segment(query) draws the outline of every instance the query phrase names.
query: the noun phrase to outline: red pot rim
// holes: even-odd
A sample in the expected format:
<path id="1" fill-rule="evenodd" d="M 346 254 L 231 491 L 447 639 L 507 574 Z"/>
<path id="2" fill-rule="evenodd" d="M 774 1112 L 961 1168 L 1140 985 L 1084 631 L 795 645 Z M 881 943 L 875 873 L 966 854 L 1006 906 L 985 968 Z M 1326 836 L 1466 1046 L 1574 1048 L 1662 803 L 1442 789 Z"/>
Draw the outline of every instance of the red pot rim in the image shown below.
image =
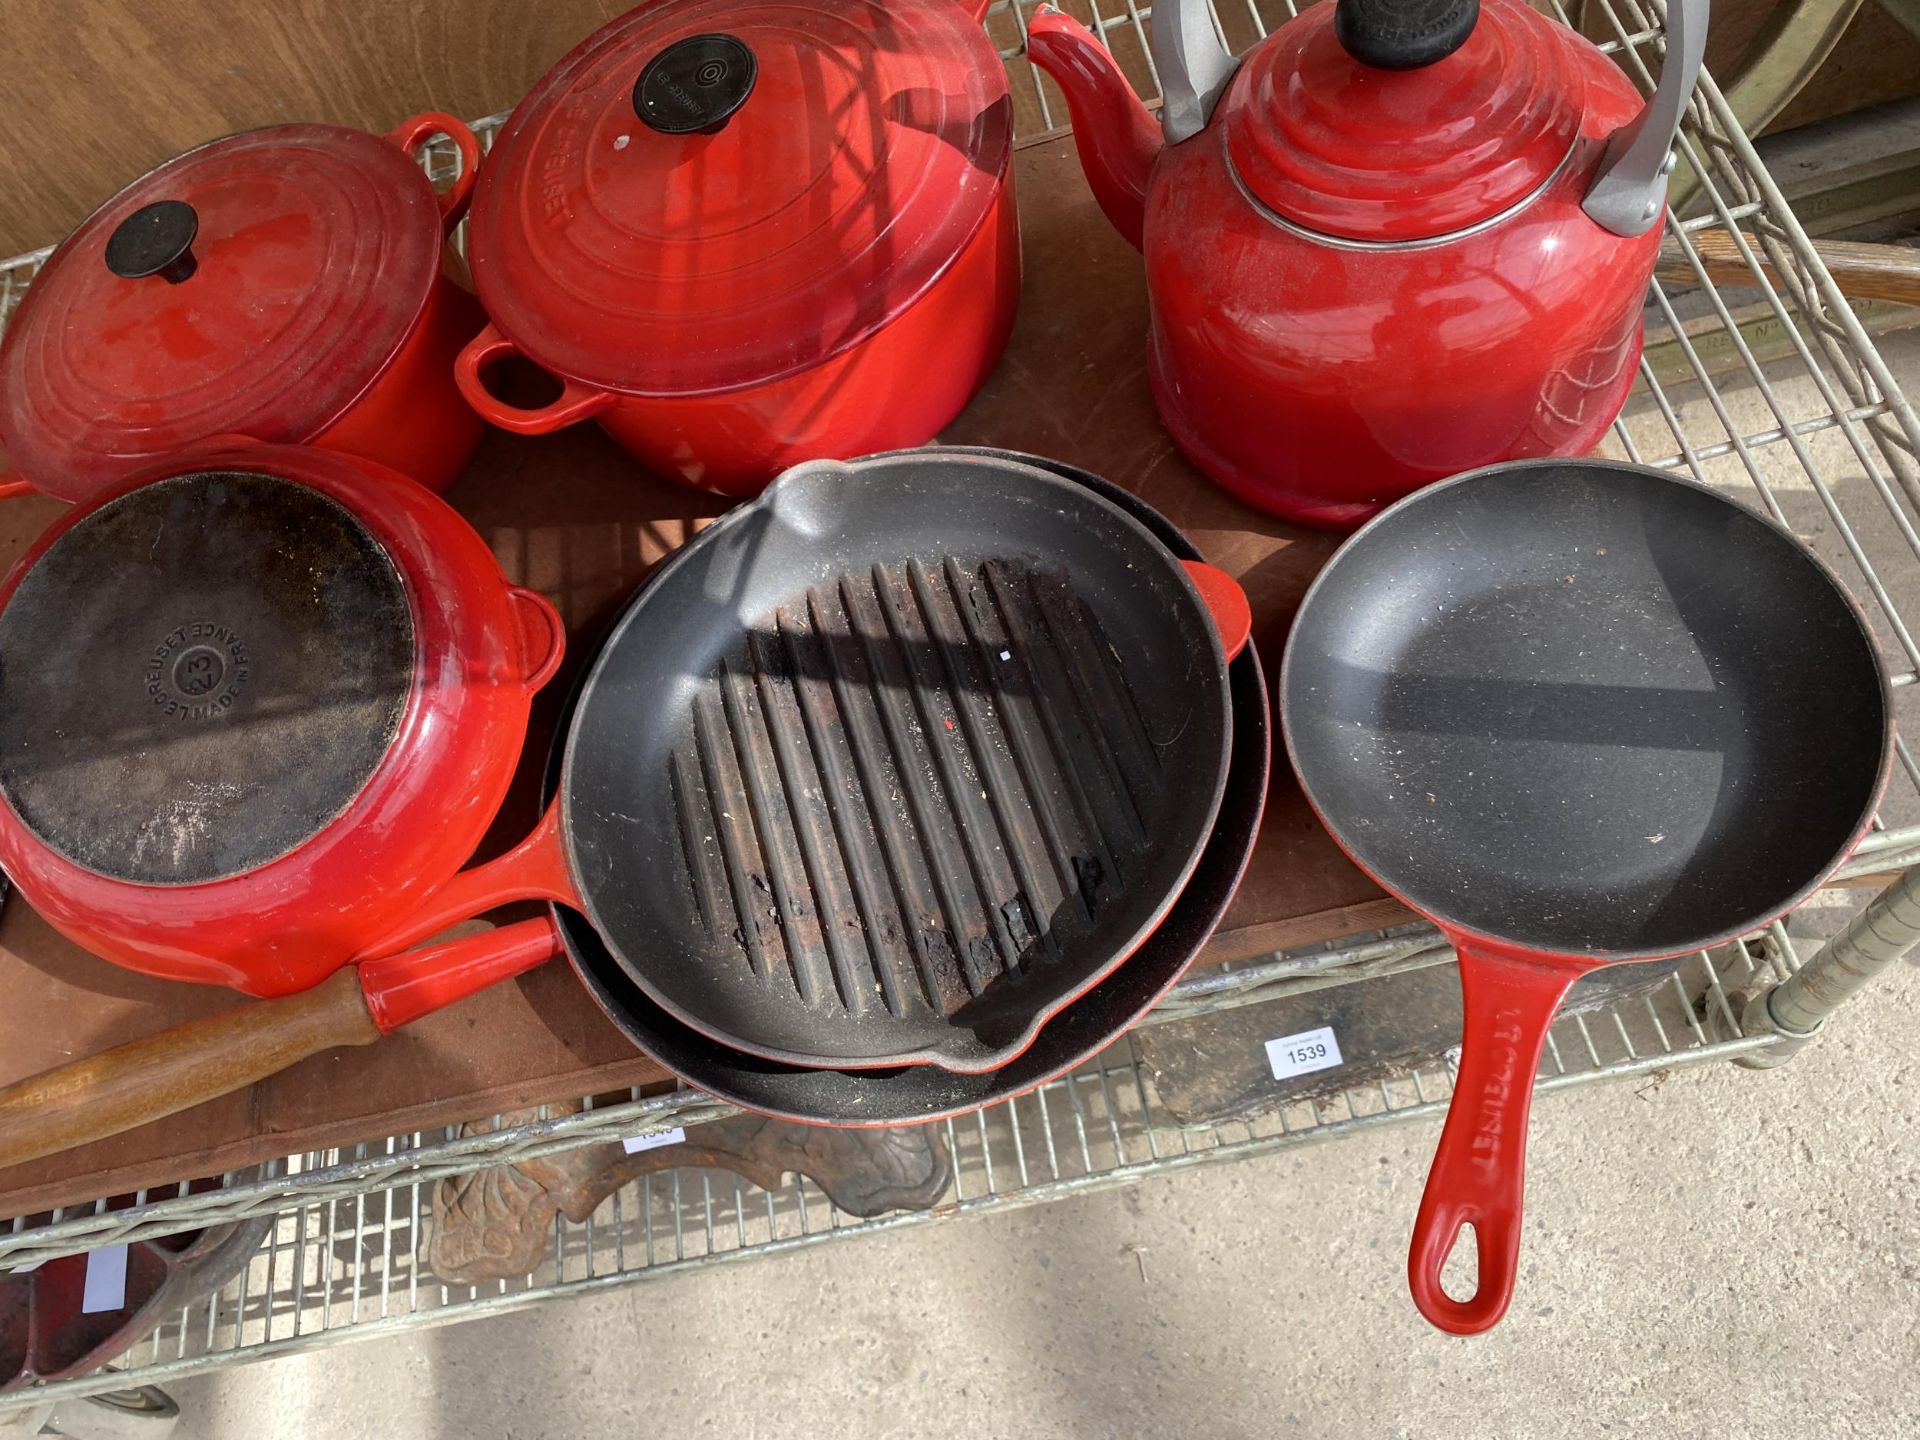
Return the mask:
<path id="1" fill-rule="evenodd" d="M 615 393 L 666 396 L 734 391 L 804 371 L 863 341 L 913 304 L 959 256 L 990 215 L 1007 182 L 1012 150 L 1011 105 L 997 51 L 978 23 L 956 0 L 688 1 L 640 8 L 596 32 L 551 70 L 515 110 L 494 144 L 475 191 L 468 246 L 476 289 L 496 327 L 529 358 L 563 378 Z M 710 105 L 705 134 L 658 112 L 662 94 Z"/>
<path id="2" fill-rule="evenodd" d="M 268 128 L 216 139 L 179 155 L 132 183 L 93 213 L 48 258 L 0 343 L 0 428 L 12 465 L 39 488 L 66 499 L 82 499 L 136 467 L 213 434 L 242 434 L 271 442 L 300 442 L 318 434 L 350 407 L 381 374 L 415 328 L 439 272 L 443 235 L 442 206 L 425 174 L 395 140 L 344 127 L 302 124 Z M 130 218 L 159 201 L 190 206 L 190 276 L 171 282 L 164 271 L 133 279 L 109 268 L 109 244 Z"/>

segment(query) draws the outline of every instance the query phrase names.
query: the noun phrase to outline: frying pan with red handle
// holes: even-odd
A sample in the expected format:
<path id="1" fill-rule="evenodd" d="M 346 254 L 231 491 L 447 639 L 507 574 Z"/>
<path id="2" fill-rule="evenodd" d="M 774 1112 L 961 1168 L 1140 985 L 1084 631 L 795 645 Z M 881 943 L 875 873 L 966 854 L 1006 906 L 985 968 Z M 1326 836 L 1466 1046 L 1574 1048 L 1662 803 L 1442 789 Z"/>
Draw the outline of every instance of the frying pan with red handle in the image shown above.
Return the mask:
<path id="1" fill-rule="evenodd" d="M 1860 840 L 1880 800 L 1892 756 L 1891 695 L 1866 621 L 1832 575 L 1788 533 L 1708 487 L 1635 466 L 1572 460 L 1516 462 L 1470 473 L 1421 491 L 1383 512 L 1338 551 L 1302 601 L 1283 662 L 1280 692 L 1285 740 L 1304 791 L 1332 835 L 1380 884 L 1441 926 L 1457 949 L 1466 1011 L 1459 1078 L 1414 1230 L 1408 1273 L 1416 1305 L 1438 1328 L 1469 1335 L 1499 1323 L 1513 1294 L 1518 1257 L 1527 1120 L 1539 1055 L 1562 995 L 1593 967 L 1687 954 L 1760 929 L 1812 894 Z M 1440 1273 L 1463 1227 L 1475 1229 L 1479 1286 L 1470 1300 L 1448 1295 Z"/>
<path id="2" fill-rule="evenodd" d="M 794 1062 L 849 1069 L 915 1062 L 986 1072 L 1025 1050 L 1049 1018 L 1107 976 L 1152 935 L 1183 892 L 1219 816 L 1233 746 L 1226 663 L 1246 642 L 1246 599 L 1226 576 L 1173 556 L 1137 519 L 1083 486 L 1002 456 L 919 453 L 800 468 L 705 532 L 650 579 L 599 652 L 567 727 L 558 797 L 532 836 L 505 857 L 460 874 L 366 953 L 375 957 L 309 993 L 222 1016 L 0 1089 L 0 1166 L 117 1131 L 229 1091 L 333 1045 L 364 1044 L 424 1013 L 558 953 L 553 924 L 538 920 L 412 952 L 403 947 L 500 903 L 539 896 L 583 913 L 627 976 L 671 1014 L 725 1046 L 809 1046 Z"/>

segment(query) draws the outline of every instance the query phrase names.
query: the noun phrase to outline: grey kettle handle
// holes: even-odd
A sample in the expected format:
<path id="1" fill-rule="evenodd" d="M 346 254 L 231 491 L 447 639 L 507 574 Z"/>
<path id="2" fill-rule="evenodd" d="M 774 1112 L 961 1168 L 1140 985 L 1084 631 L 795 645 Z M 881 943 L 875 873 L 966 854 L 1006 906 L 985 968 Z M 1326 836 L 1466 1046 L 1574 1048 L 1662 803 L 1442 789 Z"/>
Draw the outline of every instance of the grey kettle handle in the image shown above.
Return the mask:
<path id="1" fill-rule="evenodd" d="M 1710 15 L 1710 0 L 1668 0 L 1665 56 L 1656 90 L 1635 118 L 1608 137 L 1602 163 L 1582 202 L 1583 211 L 1600 226 L 1622 237 L 1641 236 L 1661 219 L 1680 121 L 1701 69 Z"/>
<path id="2" fill-rule="evenodd" d="M 1150 37 L 1151 50 L 1163 97 L 1161 120 L 1164 138 L 1169 145 L 1181 142 L 1204 129 L 1218 99 L 1240 62 L 1228 52 L 1217 33 L 1206 0 L 1158 0 L 1153 7 Z"/>

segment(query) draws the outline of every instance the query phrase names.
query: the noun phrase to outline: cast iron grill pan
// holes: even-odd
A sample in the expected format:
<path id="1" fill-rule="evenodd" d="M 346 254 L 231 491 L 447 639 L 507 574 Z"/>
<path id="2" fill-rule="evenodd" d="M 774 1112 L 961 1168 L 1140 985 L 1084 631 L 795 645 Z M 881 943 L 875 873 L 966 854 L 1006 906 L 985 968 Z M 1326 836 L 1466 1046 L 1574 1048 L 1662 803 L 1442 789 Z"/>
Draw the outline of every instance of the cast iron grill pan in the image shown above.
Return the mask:
<path id="1" fill-rule="evenodd" d="M 1218 810 L 1231 738 L 1223 658 L 1203 604 L 1165 548 L 1128 515 L 1081 487 L 1020 464 L 916 455 L 791 471 L 761 500 L 726 518 L 654 577 L 616 628 L 585 687 L 568 747 L 564 810 L 571 860 L 591 916 L 632 980 L 694 1027 L 733 1047 L 787 1063 L 989 1069 L 1023 1048 L 1045 1017 L 1114 967 L 1152 931 L 1184 884 Z"/>
<path id="2" fill-rule="evenodd" d="M 928 1121 L 966 1112 L 1021 1094 L 1089 1059 L 1138 1021 L 1179 977 L 1219 924 L 1240 881 L 1257 835 L 1270 766 L 1268 687 L 1254 649 L 1248 645 L 1229 667 L 1231 717 L 1229 770 L 1215 824 L 1180 895 L 1152 934 L 1119 967 L 1045 1023 L 1029 1047 L 994 1070 L 963 1072 L 923 1065 L 857 1070 L 795 1065 L 758 1057 L 718 1043 L 665 1008 L 635 983 L 585 916 L 554 906 L 574 969 L 611 1021 L 639 1047 L 696 1088 L 748 1109 L 804 1123 L 887 1125 Z M 1103 479 L 1055 461 L 998 452 L 952 450 L 920 454 L 993 455 L 1046 469 L 1098 494 L 1140 521 L 1177 559 L 1201 558 L 1177 528 L 1138 498 Z M 548 780 L 549 790 L 558 784 L 562 751 L 556 749 Z"/>

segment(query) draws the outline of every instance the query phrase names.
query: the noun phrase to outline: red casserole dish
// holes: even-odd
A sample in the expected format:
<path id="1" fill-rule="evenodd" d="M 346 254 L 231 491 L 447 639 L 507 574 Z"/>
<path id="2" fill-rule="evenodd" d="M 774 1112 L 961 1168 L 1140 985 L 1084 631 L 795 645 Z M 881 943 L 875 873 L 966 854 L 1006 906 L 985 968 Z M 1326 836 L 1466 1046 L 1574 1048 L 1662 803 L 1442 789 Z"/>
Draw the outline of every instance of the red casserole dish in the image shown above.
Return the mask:
<path id="1" fill-rule="evenodd" d="M 184 153 L 132 183 L 88 218 L 50 256 L 0 342 L 0 431 L 13 476 L 0 494 L 37 490 L 74 503 L 101 494 L 134 472 L 218 436 L 303 444 L 365 457 L 440 491 L 460 472 L 483 431 L 450 378 L 451 361 L 479 321 L 478 303 L 444 271 L 445 238 L 465 212 L 479 161 L 476 138 L 452 116 L 426 112 L 383 137 L 335 125 L 288 125 L 227 136 Z M 412 153 L 436 133 L 450 137 L 461 153 L 462 171 L 447 193 L 437 195 Z"/>
<path id="2" fill-rule="evenodd" d="M 1000 56 L 980 25 L 980 8 L 945 0 L 691 0 L 641 7 L 597 32 L 558 64 L 517 107 L 495 142 L 476 188 L 467 244 L 476 288 L 491 321 L 458 358 L 459 384 L 480 415 L 514 433 L 542 434 L 591 417 L 650 470 L 720 494 L 753 495 L 790 464 L 920 445 L 960 411 L 992 368 L 1011 330 L 1019 289 L 1019 245 L 1013 199 L 1011 106 Z M 490 367 L 516 354 L 549 372 L 561 387 L 550 403 L 523 409 L 490 389 Z"/>
<path id="3" fill-rule="evenodd" d="M 40 914 L 77 943 L 132 970 L 276 997 L 312 987 L 446 883 L 478 844 L 505 793 L 522 745 L 531 696 L 559 665 L 564 635 L 558 613 L 540 595 L 509 585 L 482 539 L 443 502 L 391 470 L 315 448 L 251 446 L 201 453 L 148 471 L 62 517 L 0 586 L 0 863 Z"/>

